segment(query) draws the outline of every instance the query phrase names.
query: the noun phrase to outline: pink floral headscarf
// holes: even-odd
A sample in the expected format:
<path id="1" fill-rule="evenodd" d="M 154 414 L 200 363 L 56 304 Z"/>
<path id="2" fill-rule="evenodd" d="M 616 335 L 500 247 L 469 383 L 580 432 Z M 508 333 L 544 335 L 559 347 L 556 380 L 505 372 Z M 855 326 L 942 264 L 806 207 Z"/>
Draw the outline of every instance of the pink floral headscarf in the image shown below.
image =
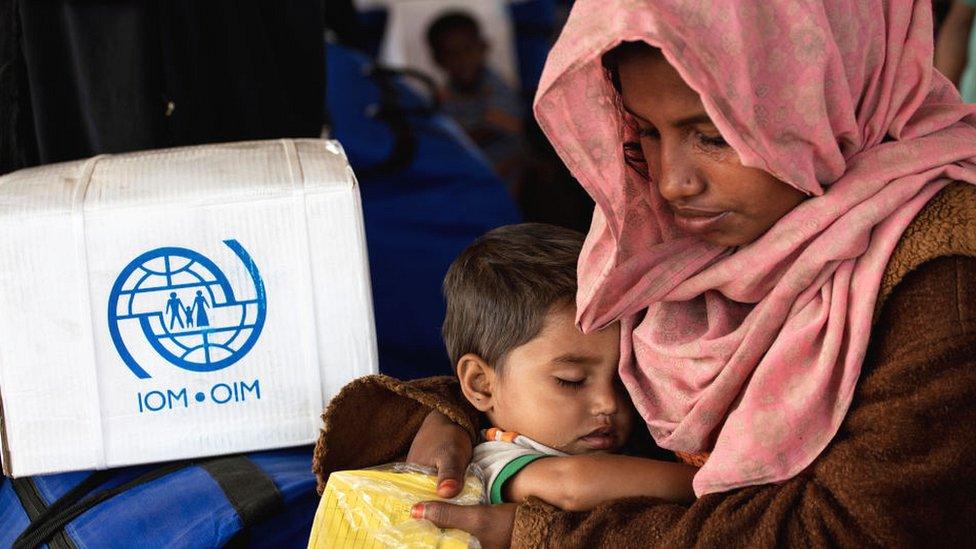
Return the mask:
<path id="1" fill-rule="evenodd" d="M 900 235 L 926 202 L 951 180 L 976 181 L 976 118 L 949 82 L 932 68 L 932 21 L 928 0 L 767 0 L 748 2 L 697 0 L 578 0 L 545 68 L 535 104 L 537 118 L 557 152 L 598 204 L 579 264 L 578 325 L 588 332 L 620 319 L 623 323 L 621 376 L 659 446 L 678 451 L 712 453 L 693 481 L 697 495 L 789 479 L 803 470 L 826 448 L 847 412 L 867 348 L 881 277 Z M 619 109 L 616 95 L 601 65 L 602 55 L 623 41 L 643 41 L 660 48 L 688 85 L 700 93 L 706 111 L 745 165 L 762 169 L 810 196 L 753 243 L 737 249 L 722 248 L 680 233 L 656 187 L 624 164 L 623 142 L 636 140 Z"/>

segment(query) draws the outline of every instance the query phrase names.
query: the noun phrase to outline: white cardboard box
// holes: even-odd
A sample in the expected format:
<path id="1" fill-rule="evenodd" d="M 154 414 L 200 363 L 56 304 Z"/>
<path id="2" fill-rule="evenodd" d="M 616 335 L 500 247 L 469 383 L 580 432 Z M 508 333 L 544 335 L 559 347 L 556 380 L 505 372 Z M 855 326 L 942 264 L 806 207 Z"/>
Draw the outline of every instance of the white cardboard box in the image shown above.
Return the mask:
<path id="1" fill-rule="evenodd" d="M 100 468 L 291 446 L 315 441 L 321 413 L 328 400 L 350 379 L 378 371 L 366 248 L 358 186 L 341 147 L 332 140 L 278 140 L 192 147 L 109 156 L 24 170 L 0 178 L 0 436 L 4 474 L 15 476 Z"/>

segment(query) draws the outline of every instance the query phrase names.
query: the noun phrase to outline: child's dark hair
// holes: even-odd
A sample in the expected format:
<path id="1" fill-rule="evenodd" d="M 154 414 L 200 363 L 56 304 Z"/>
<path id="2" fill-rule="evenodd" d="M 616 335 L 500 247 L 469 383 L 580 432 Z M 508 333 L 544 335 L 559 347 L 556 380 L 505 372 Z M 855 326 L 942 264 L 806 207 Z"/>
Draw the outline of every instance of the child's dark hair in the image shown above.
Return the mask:
<path id="1" fill-rule="evenodd" d="M 480 28 L 478 23 L 472 16 L 460 11 L 451 11 L 439 17 L 428 27 L 426 35 L 427 42 L 432 52 L 439 52 L 441 40 L 449 32 L 457 30 L 464 30 L 480 36 Z"/>
<path id="2" fill-rule="evenodd" d="M 443 289 L 447 307 L 442 333 L 452 366 L 456 367 L 460 358 L 467 353 L 476 354 L 495 369 L 499 369 L 510 350 L 530 341 L 541 331 L 545 317 L 554 307 L 573 303 L 577 287 L 576 268 L 584 237 L 581 233 L 557 226 L 537 223 L 503 226 L 487 233 L 468 246 L 452 263 L 444 280 Z"/>

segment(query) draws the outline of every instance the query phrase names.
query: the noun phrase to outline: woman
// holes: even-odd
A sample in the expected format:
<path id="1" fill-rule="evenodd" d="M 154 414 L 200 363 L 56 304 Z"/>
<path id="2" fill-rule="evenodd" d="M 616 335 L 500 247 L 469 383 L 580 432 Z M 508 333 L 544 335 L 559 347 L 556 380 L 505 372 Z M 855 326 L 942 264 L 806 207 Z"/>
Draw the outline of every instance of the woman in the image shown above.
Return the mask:
<path id="1" fill-rule="evenodd" d="M 206 310 L 209 306 L 206 299 L 202 294 L 202 290 L 197 290 L 196 293 L 192 308 L 196 310 L 196 325 L 199 327 L 209 326 L 209 318 Z"/>
<path id="2" fill-rule="evenodd" d="M 564 513 L 533 499 L 520 505 L 465 508 L 429 503 L 420 512 L 437 524 L 470 530 L 489 546 L 606 546 L 774 544 L 898 545 L 973 542 L 976 481 L 976 239 L 976 119 L 945 78 L 932 70 L 931 16 L 928 3 L 765 0 L 726 7 L 691 1 L 579 0 L 547 63 L 534 108 L 541 125 L 561 156 L 598 205 L 579 266 L 578 323 L 585 332 L 622 319 L 622 379 L 658 445 L 703 465 L 694 480 L 698 500 L 688 508 L 643 498 L 615 501 L 587 513 Z M 409 460 L 438 467 L 441 495 L 452 494 L 469 455 L 474 423 L 447 380 L 428 379 L 408 384 L 373 377 L 344 392 L 329 408 L 315 466 L 320 474 L 394 458 L 410 448 Z M 344 421 L 367 399 L 378 413 L 347 433 Z M 352 442 L 356 434 L 387 424 L 403 425 L 388 439 Z"/>

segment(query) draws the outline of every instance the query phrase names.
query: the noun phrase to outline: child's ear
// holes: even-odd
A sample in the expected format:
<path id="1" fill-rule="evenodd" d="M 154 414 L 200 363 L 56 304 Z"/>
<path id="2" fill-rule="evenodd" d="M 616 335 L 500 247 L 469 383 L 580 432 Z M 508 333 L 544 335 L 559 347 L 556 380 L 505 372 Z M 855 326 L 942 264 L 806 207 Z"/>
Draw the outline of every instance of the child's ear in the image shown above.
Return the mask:
<path id="1" fill-rule="evenodd" d="M 472 405 L 481 412 L 489 412 L 492 408 L 492 388 L 495 382 L 495 373 L 492 367 L 476 354 L 468 353 L 460 358 L 457 365 L 457 373 L 463 394 Z"/>

